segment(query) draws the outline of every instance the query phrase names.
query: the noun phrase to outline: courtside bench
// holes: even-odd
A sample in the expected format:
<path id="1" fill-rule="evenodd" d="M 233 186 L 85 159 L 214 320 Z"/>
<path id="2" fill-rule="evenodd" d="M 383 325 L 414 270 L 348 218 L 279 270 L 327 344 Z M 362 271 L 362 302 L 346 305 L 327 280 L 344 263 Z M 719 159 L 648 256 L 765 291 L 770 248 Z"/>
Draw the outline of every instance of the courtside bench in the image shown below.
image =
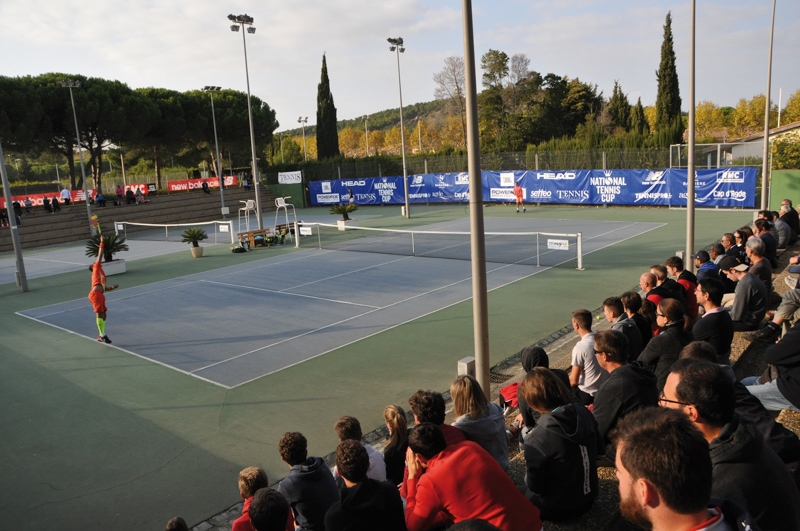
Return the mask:
<path id="1" fill-rule="evenodd" d="M 266 228 L 242 232 L 237 233 L 237 237 L 240 244 L 246 244 L 251 248 L 260 245 L 268 247 L 276 243 L 279 238 L 278 233 L 273 232 L 271 228 Z"/>

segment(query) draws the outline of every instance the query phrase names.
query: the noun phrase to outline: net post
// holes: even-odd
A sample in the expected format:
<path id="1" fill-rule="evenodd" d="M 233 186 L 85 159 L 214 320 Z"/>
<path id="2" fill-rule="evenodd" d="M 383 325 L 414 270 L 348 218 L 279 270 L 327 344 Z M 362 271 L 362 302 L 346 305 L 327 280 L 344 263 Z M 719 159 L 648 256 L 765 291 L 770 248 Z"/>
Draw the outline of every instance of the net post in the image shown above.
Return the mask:
<path id="1" fill-rule="evenodd" d="M 233 230 L 233 221 L 229 219 L 226 223 L 228 226 L 231 239 L 231 244 L 235 244 L 236 242 L 236 237 Z"/>
<path id="2" fill-rule="evenodd" d="M 412 230 L 411 235 L 412 251 L 412 255 L 415 256 L 416 256 L 415 247 L 415 242 L 414 233 Z"/>
<path id="3" fill-rule="evenodd" d="M 582 260 L 582 233 L 578 231 L 577 236 L 577 270 L 584 270 Z"/>
<path id="4" fill-rule="evenodd" d="M 536 247 L 537 267 L 541 266 L 540 265 L 540 243 L 539 239 L 540 233 L 536 232 Z"/>
<path id="5" fill-rule="evenodd" d="M 300 248 L 300 240 L 299 225 L 297 221 L 295 219 L 294 226 L 295 242 L 295 246 L 296 248 Z"/>

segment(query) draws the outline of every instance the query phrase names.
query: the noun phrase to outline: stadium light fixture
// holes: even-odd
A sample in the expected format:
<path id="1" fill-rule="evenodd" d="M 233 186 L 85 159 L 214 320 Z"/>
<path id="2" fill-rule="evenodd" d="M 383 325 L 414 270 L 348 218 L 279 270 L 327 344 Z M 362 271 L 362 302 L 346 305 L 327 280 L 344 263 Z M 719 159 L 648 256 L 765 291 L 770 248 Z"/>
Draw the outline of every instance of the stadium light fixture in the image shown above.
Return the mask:
<path id="1" fill-rule="evenodd" d="M 227 18 L 236 24 L 231 25 L 232 32 L 238 32 L 241 27 L 248 26 L 247 32 L 242 32 L 247 88 L 247 99 L 251 142 L 252 162 L 252 175 L 255 194 L 255 201 L 258 230 L 263 230 L 263 225 L 258 170 L 253 119 L 249 81 L 249 72 L 247 59 L 246 42 L 246 34 L 256 32 L 252 26 L 254 19 L 246 14 L 238 15 L 229 14 Z"/>
<path id="2" fill-rule="evenodd" d="M 405 52 L 403 37 L 389 38 L 387 40 L 390 44 L 390 51 L 395 52 L 397 60 L 398 81 L 400 104 L 400 121 L 401 143 L 404 184 L 405 206 L 405 217 L 410 219 L 409 202 L 409 195 L 407 167 L 405 141 L 403 115 L 402 90 L 400 70 L 399 54 Z"/>
<path id="3" fill-rule="evenodd" d="M 220 193 L 222 218 L 226 220 L 226 214 L 224 198 L 224 179 L 222 173 L 221 159 L 218 141 L 215 117 L 214 101 L 213 94 L 221 90 L 221 87 L 217 86 L 205 86 L 202 90 L 210 94 L 211 105 L 212 109 L 212 119 L 215 141 L 215 153 L 217 164 L 217 177 L 218 175 Z"/>
<path id="4" fill-rule="evenodd" d="M 92 216 L 90 202 L 90 198 L 87 191 L 87 183 L 84 163 L 79 130 L 73 94 L 73 89 L 80 88 L 81 84 L 80 80 L 62 80 L 61 87 L 69 89 L 71 103 L 73 112 L 74 122 L 82 176 L 84 197 L 86 205 L 87 213 L 91 235 L 95 237 L 96 233 L 95 227 L 92 223 Z"/>
<path id="5" fill-rule="evenodd" d="M 304 160 L 307 161 L 306 143 L 305 134 L 305 125 L 308 121 L 308 117 L 302 118 L 304 117 L 299 117 L 298 119 L 298 123 L 302 124 L 303 138 L 303 139 Z"/>

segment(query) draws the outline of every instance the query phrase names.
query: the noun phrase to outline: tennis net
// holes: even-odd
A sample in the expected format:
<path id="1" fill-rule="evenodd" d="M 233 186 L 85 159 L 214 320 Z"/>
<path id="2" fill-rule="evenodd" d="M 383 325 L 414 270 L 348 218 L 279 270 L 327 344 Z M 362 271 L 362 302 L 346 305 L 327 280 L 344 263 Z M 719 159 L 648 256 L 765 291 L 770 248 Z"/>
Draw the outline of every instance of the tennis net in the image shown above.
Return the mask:
<path id="1" fill-rule="evenodd" d="M 205 230 L 208 236 L 208 241 L 215 243 L 235 243 L 236 236 L 233 230 L 233 221 L 221 221 L 169 224 L 144 223 L 120 221 L 114 221 L 115 232 L 122 235 L 128 240 L 166 241 L 173 242 L 181 242 L 183 232 L 189 228 L 197 227 Z"/>
<path id="2" fill-rule="evenodd" d="M 470 232 L 423 231 L 384 229 L 348 226 L 344 231 L 336 225 L 316 223 L 301 223 L 300 234 L 317 238 L 304 238 L 302 242 L 315 241 L 320 249 L 355 251 L 396 255 L 471 260 Z M 536 232 L 485 232 L 486 262 L 542 266 L 574 265 L 577 269 L 582 269 L 582 233 L 571 234 Z"/>

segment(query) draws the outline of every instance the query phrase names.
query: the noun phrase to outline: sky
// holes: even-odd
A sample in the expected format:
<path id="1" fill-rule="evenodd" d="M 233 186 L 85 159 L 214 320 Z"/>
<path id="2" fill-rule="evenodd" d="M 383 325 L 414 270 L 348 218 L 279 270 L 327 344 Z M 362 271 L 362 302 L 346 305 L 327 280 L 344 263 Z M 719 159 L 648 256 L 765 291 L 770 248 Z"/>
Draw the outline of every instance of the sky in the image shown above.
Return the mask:
<path id="1" fill-rule="evenodd" d="M 57 72 L 119 80 L 133 88 L 156 87 L 185 91 L 212 85 L 243 91 L 247 90 L 242 32 L 232 33 L 227 14 L 247 14 L 254 18 L 255 34 L 246 34 L 251 93 L 269 104 L 276 112 L 280 131 L 298 128 L 298 117 L 308 117 L 309 126 L 316 121 L 316 100 L 322 57 L 326 53 L 332 95 L 341 121 L 399 106 L 397 59 L 385 39 L 402 36 L 407 50 L 400 57 L 403 105 L 434 100 L 433 74 L 443 69 L 445 57 L 463 55 L 462 2 L 439 0 L 310 0 L 298 1 L 140 0 L 92 2 L 85 0 L 0 0 L 0 75 L 21 76 Z M 472 4 L 478 85 L 480 90 L 480 56 L 492 48 L 509 54 L 524 53 L 530 60 L 531 70 L 576 78 L 595 85 L 608 98 L 617 79 L 632 104 L 640 97 L 644 106 L 655 104 L 656 78 L 666 14 L 671 11 L 683 110 L 688 112 L 691 0 L 474 0 Z M 735 106 L 738 100 L 765 93 L 772 3 L 768 0 L 709 0 L 696 2 L 696 103 L 707 99 L 721 106 Z M 772 99 L 777 104 L 781 88 L 783 104 L 800 86 L 800 1 L 777 0 L 772 73 Z"/>

